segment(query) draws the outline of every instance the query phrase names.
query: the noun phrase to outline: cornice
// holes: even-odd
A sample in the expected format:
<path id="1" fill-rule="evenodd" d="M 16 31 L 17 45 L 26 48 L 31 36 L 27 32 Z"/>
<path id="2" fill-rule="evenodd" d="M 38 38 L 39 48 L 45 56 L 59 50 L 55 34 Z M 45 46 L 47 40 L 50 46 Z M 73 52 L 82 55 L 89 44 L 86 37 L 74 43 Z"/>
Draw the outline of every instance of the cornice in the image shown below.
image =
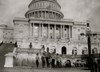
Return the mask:
<path id="1" fill-rule="evenodd" d="M 63 20 L 52 19 L 48 19 L 36 18 L 30 18 L 29 21 L 32 22 L 40 22 L 38 21 L 42 22 L 41 21 L 44 23 L 49 23 L 47 24 L 51 23 L 56 24 L 54 23 L 61 24 L 68 25 L 66 24 L 71 25 L 73 25 L 74 22 L 70 20 L 65 20 L 61 19 Z M 69 23 L 71 24 L 68 24 Z"/>

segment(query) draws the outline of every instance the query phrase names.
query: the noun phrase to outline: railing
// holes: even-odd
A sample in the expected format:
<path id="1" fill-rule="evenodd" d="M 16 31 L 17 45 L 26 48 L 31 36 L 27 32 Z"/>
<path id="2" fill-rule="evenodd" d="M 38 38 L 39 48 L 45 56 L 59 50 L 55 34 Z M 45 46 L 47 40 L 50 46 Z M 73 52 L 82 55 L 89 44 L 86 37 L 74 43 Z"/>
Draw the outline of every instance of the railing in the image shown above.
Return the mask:
<path id="1" fill-rule="evenodd" d="M 93 70 L 91 71 L 96 72 L 100 72 L 100 58 L 95 58 L 93 68 Z"/>
<path id="2" fill-rule="evenodd" d="M 24 48 L 19 48 L 15 51 L 18 53 L 41 53 L 41 49 L 32 49 L 26 48 L 28 49 Z"/>

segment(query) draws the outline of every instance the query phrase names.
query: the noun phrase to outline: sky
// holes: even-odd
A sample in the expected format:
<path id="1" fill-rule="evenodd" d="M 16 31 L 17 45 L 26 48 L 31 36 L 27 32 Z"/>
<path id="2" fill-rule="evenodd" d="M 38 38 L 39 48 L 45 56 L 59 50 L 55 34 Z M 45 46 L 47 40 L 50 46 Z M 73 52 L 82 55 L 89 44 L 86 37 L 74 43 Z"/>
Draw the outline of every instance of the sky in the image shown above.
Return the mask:
<path id="1" fill-rule="evenodd" d="M 91 25 L 92 30 L 99 31 L 100 31 L 100 23 L 99 25 L 100 21 L 100 0 L 57 0 L 58 2 L 61 6 L 61 10 L 64 15 L 64 18 L 69 19 L 73 19 L 75 21 L 79 21 L 86 22 L 88 19 Z M 14 17 L 24 17 L 24 15 L 28 9 L 28 4 L 33 0 L 0 0 L 0 24 L 6 24 L 10 26 L 13 26 L 13 21 Z"/>

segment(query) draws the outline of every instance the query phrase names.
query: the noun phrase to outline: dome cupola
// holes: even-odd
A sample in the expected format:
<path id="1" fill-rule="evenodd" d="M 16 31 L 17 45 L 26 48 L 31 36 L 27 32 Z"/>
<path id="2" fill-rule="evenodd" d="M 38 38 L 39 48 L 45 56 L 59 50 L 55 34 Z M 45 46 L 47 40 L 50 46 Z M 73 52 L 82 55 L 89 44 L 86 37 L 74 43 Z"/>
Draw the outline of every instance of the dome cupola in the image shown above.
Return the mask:
<path id="1" fill-rule="evenodd" d="M 51 19 L 62 19 L 64 17 L 61 11 L 60 12 L 61 7 L 57 1 L 58 0 L 32 0 L 28 7 L 30 9 L 26 12 L 25 16 L 26 18 L 35 17 L 33 18 L 38 18 Z"/>

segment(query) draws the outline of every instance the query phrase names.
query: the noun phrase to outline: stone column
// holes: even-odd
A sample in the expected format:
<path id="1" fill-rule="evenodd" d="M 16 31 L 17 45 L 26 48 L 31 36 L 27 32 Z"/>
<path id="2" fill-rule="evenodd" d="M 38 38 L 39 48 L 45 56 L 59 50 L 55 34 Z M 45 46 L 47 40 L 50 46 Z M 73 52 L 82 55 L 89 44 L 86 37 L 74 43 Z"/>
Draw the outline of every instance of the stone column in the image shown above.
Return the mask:
<path id="1" fill-rule="evenodd" d="M 70 25 L 69 27 L 69 39 L 70 37 Z"/>
<path id="2" fill-rule="evenodd" d="M 54 39 L 56 39 L 56 24 L 54 24 Z"/>
<path id="3" fill-rule="evenodd" d="M 43 23 L 42 25 L 42 39 L 43 37 Z"/>
<path id="4" fill-rule="evenodd" d="M 39 38 L 41 38 L 41 32 L 42 34 L 41 28 L 41 24 L 39 24 Z"/>
<path id="5" fill-rule="evenodd" d="M 62 25 L 59 26 L 61 27 L 60 30 L 61 30 L 60 32 L 61 40 L 62 38 Z"/>
<path id="6" fill-rule="evenodd" d="M 34 11 L 33 13 L 33 18 L 34 16 Z"/>
<path id="7" fill-rule="evenodd" d="M 52 17 L 54 20 L 54 13 L 52 13 L 53 17 Z"/>
<path id="8" fill-rule="evenodd" d="M 47 18 L 46 15 L 46 10 L 45 13 L 45 18 Z"/>
<path id="9" fill-rule="evenodd" d="M 56 13 L 54 13 L 54 20 L 56 17 Z"/>
<path id="10" fill-rule="evenodd" d="M 42 10 L 41 13 L 41 18 L 43 18 L 42 15 Z"/>
<path id="11" fill-rule="evenodd" d="M 40 17 L 40 10 L 39 12 L 39 19 Z"/>
<path id="12" fill-rule="evenodd" d="M 62 38 L 64 38 L 64 25 L 62 25 Z"/>
<path id="13" fill-rule="evenodd" d="M 38 11 L 37 13 L 37 19 L 38 17 Z"/>
<path id="14" fill-rule="evenodd" d="M 40 16 L 40 12 L 38 10 L 38 19 Z"/>
<path id="15" fill-rule="evenodd" d="M 31 36 L 33 36 L 33 23 L 31 23 L 31 29 L 32 27 L 31 32 Z"/>
<path id="16" fill-rule="evenodd" d="M 34 24 L 33 22 L 32 34 L 33 38 L 34 36 Z"/>
<path id="17" fill-rule="evenodd" d="M 72 38 L 72 26 L 70 26 L 70 38 Z"/>
<path id="18" fill-rule="evenodd" d="M 30 16 L 31 18 L 31 14 L 30 12 Z"/>
<path id="19" fill-rule="evenodd" d="M 33 16 L 33 11 L 32 13 L 32 18 Z"/>
<path id="20" fill-rule="evenodd" d="M 65 38 L 64 34 L 65 26 L 64 24 L 63 26 L 63 38 Z"/>
<path id="21" fill-rule="evenodd" d="M 32 35 L 32 27 L 30 23 L 30 30 L 29 28 L 30 33 L 29 31 L 30 38 Z"/>
<path id="22" fill-rule="evenodd" d="M 40 18 L 42 18 L 42 11 L 40 11 Z"/>
<path id="23" fill-rule="evenodd" d="M 50 37 L 50 31 L 49 33 L 50 29 L 50 24 L 48 24 L 48 40 Z"/>
<path id="24" fill-rule="evenodd" d="M 36 13 L 34 11 L 34 17 L 36 17 Z"/>
<path id="25" fill-rule="evenodd" d="M 56 12 L 56 17 L 55 17 L 57 20 L 57 14 Z"/>

